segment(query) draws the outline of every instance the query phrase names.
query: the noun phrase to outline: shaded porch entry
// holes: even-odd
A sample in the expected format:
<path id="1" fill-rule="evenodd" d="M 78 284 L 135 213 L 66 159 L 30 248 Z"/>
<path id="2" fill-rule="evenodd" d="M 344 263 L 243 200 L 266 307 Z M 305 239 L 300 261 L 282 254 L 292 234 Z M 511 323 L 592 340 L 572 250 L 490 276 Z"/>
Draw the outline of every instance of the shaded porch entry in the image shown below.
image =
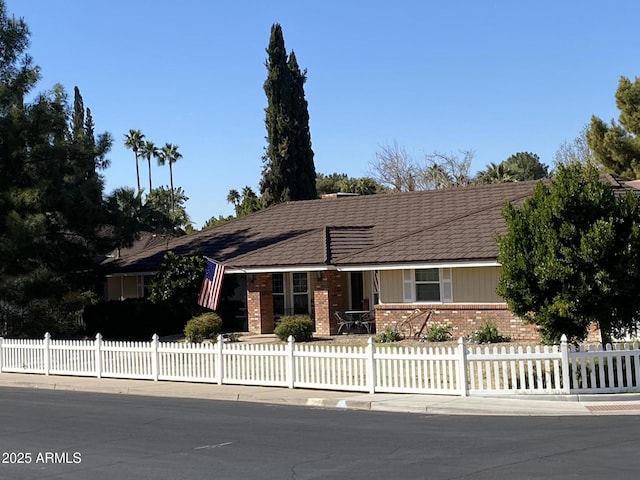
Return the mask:
<path id="1" fill-rule="evenodd" d="M 350 300 L 349 310 L 353 310 L 366 311 L 370 310 L 370 302 L 368 292 L 365 288 L 364 272 L 349 272 Z"/>
<path id="2" fill-rule="evenodd" d="M 310 272 L 258 273 L 247 275 L 247 310 L 249 331 L 258 334 L 272 333 L 278 316 L 295 314 L 308 315 L 314 320 L 316 335 L 336 335 L 338 330 L 338 321 L 335 315 L 337 311 L 354 310 L 370 310 L 373 306 L 370 301 L 372 293 L 371 280 L 371 272 L 342 272 L 334 270 L 325 270 Z"/>

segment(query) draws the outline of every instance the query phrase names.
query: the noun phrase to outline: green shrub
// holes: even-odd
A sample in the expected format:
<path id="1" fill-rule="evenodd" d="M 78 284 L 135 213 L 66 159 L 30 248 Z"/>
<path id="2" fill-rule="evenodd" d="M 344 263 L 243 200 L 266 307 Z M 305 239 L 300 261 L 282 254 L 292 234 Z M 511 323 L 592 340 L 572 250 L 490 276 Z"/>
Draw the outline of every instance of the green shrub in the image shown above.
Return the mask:
<path id="1" fill-rule="evenodd" d="M 510 339 L 499 334 L 497 327 L 491 320 L 487 320 L 476 330 L 475 330 L 471 336 L 471 341 L 481 344 L 489 343 L 493 343 L 508 342 Z"/>
<path id="2" fill-rule="evenodd" d="M 236 343 L 240 342 L 241 333 L 240 335 L 240 333 L 232 332 L 234 333 L 229 333 L 224 335 L 225 338 L 228 343 Z"/>
<path id="3" fill-rule="evenodd" d="M 404 339 L 404 335 L 401 333 L 387 326 L 383 332 L 379 334 L 375 337 L 375 343 L 390 343 L 400 341 Z"/>
<path id="4" fill-rule="evenodd" d="M 220 316 L 215 313 L 210 312 L 191 318 L 184 327 L 184 334 L 187 341 L 190 342 L 200 343 L 206 339 L 214 339 L 222 332 L 222 320 Z"/>
<path id="5" fill-rule="evenodd" d="M 296 342 L 307 342 L 311 340 L 313 336 L 314 326 L 313 322 L 308 316 L 286 316 L 281 318 L 277 326 L 274 331 L 274 333 L 281 341 L 288 341 L 289 336 L 293 336 Z"/>
<path id="6" fill-rule="evenodd" d="M 451 340 L 452 337 L 451 332 L 451 325 L 433 325 L 428 328 L 426 333 L 424 336 L 424 340 L 431 342 L 442 342 Z"/>

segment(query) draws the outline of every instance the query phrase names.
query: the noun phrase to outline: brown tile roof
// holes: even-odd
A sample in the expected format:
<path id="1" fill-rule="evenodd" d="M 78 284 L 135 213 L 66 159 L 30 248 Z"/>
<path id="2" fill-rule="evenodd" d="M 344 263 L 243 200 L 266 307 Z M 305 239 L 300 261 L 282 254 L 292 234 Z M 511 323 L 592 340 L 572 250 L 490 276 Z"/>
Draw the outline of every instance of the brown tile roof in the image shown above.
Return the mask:
<path id="1" fill-rule="evenodd" d="M 115 272 L 156 271 L 167 248 L 178 254 L 199 253 L 227 264 L 229 268 L 250 269 L 289 268 L 333 265 L 340 266 L 364 266 L 368 265 L 496 260 L 498 252 L 495 235 L 506 228 L 501 213 L 506 202 L 520 202 L 531 194 L 537 182 L 520 182 L 481 186 L 473 186 L 443 190 L 356 196 L 283 203 L 241 218 L 192 234 L 170 240 L 167 244 L 159 245 L 110 261 L 108 267 Z"/>

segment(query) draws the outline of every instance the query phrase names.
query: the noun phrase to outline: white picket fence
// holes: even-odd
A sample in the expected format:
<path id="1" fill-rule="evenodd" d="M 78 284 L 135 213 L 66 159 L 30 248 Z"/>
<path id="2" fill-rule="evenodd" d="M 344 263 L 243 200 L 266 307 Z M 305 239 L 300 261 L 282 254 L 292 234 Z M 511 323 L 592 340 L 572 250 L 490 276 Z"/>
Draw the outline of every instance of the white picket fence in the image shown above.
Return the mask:
<path id="1" fill-rule="evenodd" d="M 637 343 L 603 347 L 573 348 L 565 340 L 557 346 L 517 347 L 467 346 L 461 338 L 456 347 L 395 347 L 375 344 L 370 337 L 367 346 L 326 346 L 310 344 L 296 344 L 292 337 L 286 344 L 260 344 L 226 343 L 221 335 L 215 344 L 199 344 L 160 342 L 155 334 L 151 342 L 106 341 L 98 334 L 95 341 L 52 340 L 48 333 L 43 340 L 0 338 L 0 372 L 7 372 L 198 382 L 339 390 L 347 391 L 465 395 L 601 393 L 640 392 L 640 350 Z"/>

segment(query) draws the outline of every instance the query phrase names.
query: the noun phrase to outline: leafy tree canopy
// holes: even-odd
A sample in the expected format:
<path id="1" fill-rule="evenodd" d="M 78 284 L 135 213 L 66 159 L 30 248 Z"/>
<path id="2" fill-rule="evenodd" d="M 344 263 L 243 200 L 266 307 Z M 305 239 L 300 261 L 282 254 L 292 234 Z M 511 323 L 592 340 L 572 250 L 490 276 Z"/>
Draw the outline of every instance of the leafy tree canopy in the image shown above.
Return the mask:
<path id="1" fill-rule="evenodd" d="M 340 192 L 345 193 L 354 193 L 362 195 L 368 195 L 385 192 L 385 188 L 373 179 L 369 177 L 356 178 L 350 177 L 346 174 L 333 173 L 329 175 L 318 173 L 316 179 L 316 188 L 319 195 L 336 193 Z"/>
<path id="2" fill-rule="evenodd" d="M 201 230 L 204 230 L 211 227 L 222 224 L 234 219 L 235 217 L 231 215 L 224 217 L 223 215 L 220 215 L 216 218 L 215 216 L 208 219 L 205 223 L 201 228 Z"/>
<path id="3" fill-rule="evenodd" d="M 574 164 L 560 165 L 551 183 L 540 182 L 533 194 L 521 207 L 507 204 L 503 212 L 508 228 L 507 233 L 499 238 L 499 261 L 503 267 L 497 292 L 504 298 L 513 312 L 537 325 L 543 339 L 548 342 L 557 342 L 564 333 L 572 341 L 579 341 L 585 338 L 592 323 L 598 324 L 605 341 L 610 334 L 621 332 L 635 325 L 640 315 L 640 297 L 637 293 L 640 288 L 640 203 L 638 195 L 630 192 L 617 198 L 611 188 L 600 180 L 598 170 L 590 165 Z"/>
<path id="4" fill-rule="evenodd" d="M 518 152 L 499 164 L 491 163 L 476 174 L 475 183 L 486 184 L 534 180 L 545 178 L 549 177 L 548 167 L 541 162 L 537 154 L 526 152 Z"/>
<path id="5" fill-rule="evenodd" d="M 206 261 L 202 255 L 193 255 L 177 256 L 174 252 L 170 251 L 165 254 L 163 262 L 151 285 L 149 301 L 167 303 L 176 309 L 187 314 L 191 317 L 203 310 L 196 304 L 205 269 Z"/>
<path id="6" fill-rule="evenodd" d="M 186 211 L 185 204 L 188 198 L 181 187 L 176 188 L 172 190 L 161 186 L 150 191 L 146 198 L 146 206 L 150 211 L 151 215 L 150 219 L 153 223 L 151 227 L 150 231 L 158 231 L 168 234 L 180 234 L 192 223 Z"/>
<path id="7" fill-rule="evenodd" d="M 503 162 L 505 169 L 511 172 L 515 181 L 524 181 L 541 179 L 548 177 L 548 167 L 541 162 L 539 156 L 536 154 L 528 152 L 519 152 L 513 155 L 512 155 Z"/>

